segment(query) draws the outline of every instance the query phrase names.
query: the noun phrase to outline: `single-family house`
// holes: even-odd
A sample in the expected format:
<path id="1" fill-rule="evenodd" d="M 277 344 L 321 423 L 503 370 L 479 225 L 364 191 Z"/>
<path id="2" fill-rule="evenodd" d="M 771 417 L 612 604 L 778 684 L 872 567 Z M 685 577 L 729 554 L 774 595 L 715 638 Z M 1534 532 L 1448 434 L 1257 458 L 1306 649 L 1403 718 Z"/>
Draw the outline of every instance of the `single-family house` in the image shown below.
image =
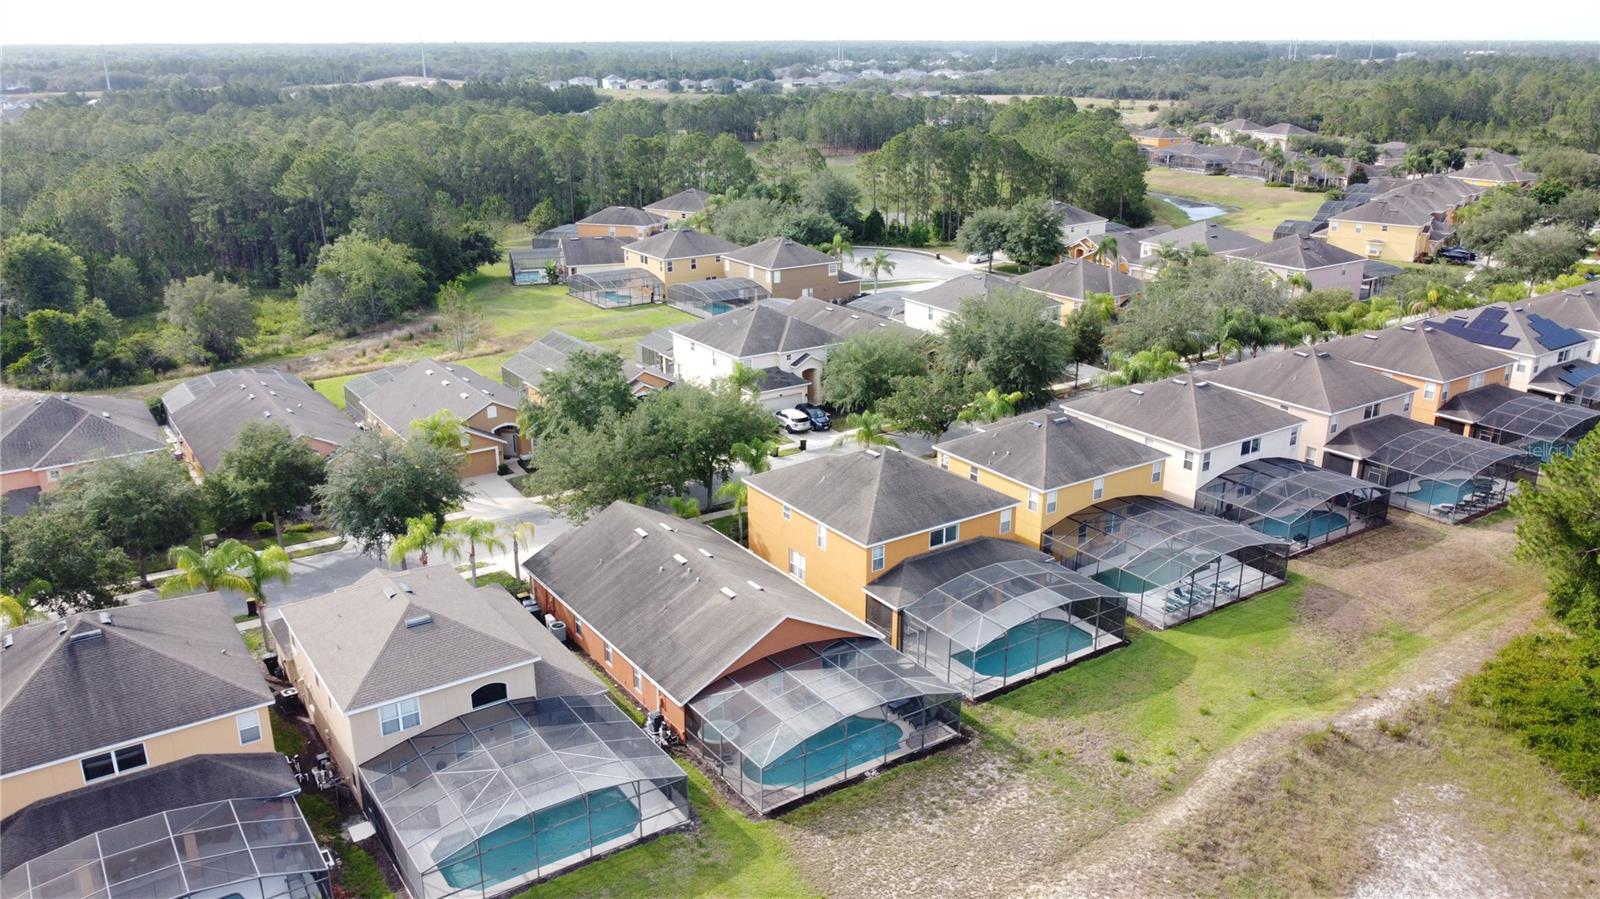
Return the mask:
<path id="1" fill-rule="evenodd" d="M 1298 458 L 1304 421 L 1284 410 L 1273 408 L 1193 375 L 1090 394 L 1071 400 L 1062 407 L 1067 414 L 1161 451 L 1167 457 L 1161 485 L 1164 496 L 1185 506 L 1192 505 L 1197 491 L 1209 480 L 1243 462 L 1262 457 Z"/>
<path id="2" fill-rule="evenodd" d="M 1248 262 L 1284 281 L 1298 280 L 1312 290 L 1341 289 L 1350 291 L 1353 300 L 1363 296 L 1367 258 L 1321 240 L 1303 235 L 1293 235 L 1266 243 L 1230 252 L 1229 257 Z"/>
<path id="3" fill-rule="evenodd" d="M 560 239 L 558 260 L 563 276 L 568 278 L 619 269 L 625 266 L 623 247 L 630 241 L 610 236 L 568 237 Z"/>
<path id="4" fill-rule="evenodd" d="M 374 428 L 404 440 L 413 437 L 412 424 L 441 411 L 449 411 L 464 423 L 463 458 L 460 469 L 463 477 L 495 474 L 501 465 L 528 452 L 528 442 L 518 432 L 517 419 L 519 396 L 514 390 L 462 366 L 425 359 L 360 375 L 345 384 L 346 413 L 368 428 Z"/>
<path id="5" fill-rule="evenodd" d="M 607 90 L 627 90 L 628 84 L 626 79 L 617 75 L 605 75 L 600 80 L 600 87 Z"/>
<path id="6" fill-rule="evenodd" d="M 785 237 L 775 237 L 743 248 L 734 249 L 724 254 L 725 271 L 728 276 L 746 278 L 766 288 L 772 296 L 788 298 L 809 297 L 832 302 L 843 302 L 860 294 L 860 279 L 842 269 L 838 259 Z"/>
<path id="7" fill-rule="evenodd" d="M 1145 236 L 1138 241 L 1138 258 L 1129 262 L 1128 273 L 1141 278 L 1153 278 L 1164 247 L 1179 251 L 1190 251 L 1200 246 L 1212 255 L 1231 255 L 1236 252 L 1262 246 L 1263 241 L 1211 221 L 1200 221 L 1183 227 Z M 1120 252 L 1122 240 L 1119 236 L 1118 245 Z"/>
<path id="8" fill-rule="evenodd" d="M 558 538 L 524 563 L 540 610 L 562 624 L 571 641 L 638 703 L 655 713 L 742 799 L 762 814 L 956 737 L 959 727 L 959 694 L 882 642 L 875 631 L 708 526 L 618 501 Z M 769 689 L 775 678 L 786 685 L 784 692 Z"/>
<path id="9" fill-rule="evenodd" d="M 1455 524 L 1504 505 L 1518 483 L 1531 482 L 1537 477 L 1537 461 L 1521 449 L 1480 440 L 1402 416 L 1385 415 L 1349 426 L 1327 442 L 1323 455 L 1323 468 L 1355 476 L 1388 489 L 1391 505 Z"/>
<path id="10" fill-rule="evenodd" d="M 506 386 L 523 393 L 536 403 L 542 399 L 540 389 L 548 374 L 564 370 L 570 356 L 581 351 L 596 353 L 606 352 L 601 347 L 573 337 L 558 330 L 552 330 L 508 359 L 501 367 L 502 381 Z M 663 371 L 626 358 L 622 363 L 622 371 L 634 395 L 639 396 L 671 386 L 674 380 Z"/>
<path id="11" fill-rule="evenodd" d="M 703 190 L 691 187 L 657 201 L 644 207 L 644 211 L 665 219 L 670 222 L 687 219 L 708 209 L 711 195 Z"/>
<path id="12" fill-rule="evenodd" d="M 1135 142 L 1142 148 L 1149 150 L 1164 148 L 1188 140 L 1187 136 L 1182 133 L 1166 127 L 1156 126 L 1132 132 L 1132 136 Z"/>
<path id="13" fill-rule="evenodd" d="M 591 76 L 576 76 L 566 80 L 566 84 L 570 86 L 594 88 L 599 86 L 599 81 Z"/>
<path id="14" fill-rule="evenodd" d="M 623 246 L 624 266 L 646 271 L 669 289 L 675 284 L 716 278 L 724 276 L 723 256 L 738 247 L 734 244 L 719 237 L 684 228 L 667 230 Z"/>
<path id="15" fill-rule="evenodd" d="M 760 403 L 771 409 L 785 408 L 801 401 L 818 401 L 820 386 L 820 374 L 829 349 L 844 339 L 839 333 L 786 314 L 787 306 L 779 301 L 762 301 L 679 328 L 672 332 L 674 373 L 679 380 L 703 386 L 731 375 L 739 363 L 761 372 Z"/>
<path id="16" fill-rule="evenodd" d="M 1437 409 L 1453 395 L 1492 383 L 1509 383 L 1512 366 L 1508 358 L 1496 352 L 1429 325 L 1400 325 L 1380 331 L 1348 336 L 1315 346 L 1315 350 L 1376 371 L 1407 384 L 1414 392 L 1409 416 L 1422 424 L 1433 425 Z"/>
<path id="17" fill-rule="evenodd" d="M 1063 243 L 1068 255 L 1084 255 L 1093 252 L 1093 238 L 1105 234 L 1109 222 L 1107 218 L 1061 201 L 1052 201 L 1049 205 L 1050 214 L 1059 218 Z"/>
<path id="18" fill-rule="evenodd" d="M 1255 132 L 1260 131 L 1264 127 L 1253 121 L 1246 118 L 1235 118 L 1224 122 L 1210 129 L 1212 136 L 1217 139 L 1233 141 L 1240 135 L 1249 137 Z"/>
<path id="19" fill-rule="evenodd" d="M 1454 432 L 1523 450 L 1537 463 L 1542 465 L 1556 457 L 1570 455 L 1576 444 L 1600 424 L 1600 410 L 1515 390 L 1503 384 L 1491 384 L 1453 396 L 1437 413 L 1437 424 Z"/>
<path id="20" fill-rule="evenodd" d="M 1439 174 L 1416 179 L 1403 179 L 1391 188 L 1371 196 L 1367 201 L 1328 215 L 1325 240 L 1357 255 L 1394 262 L 1410 262 L 1435 253 L 1454 232 L 1455 210 L 1475 199 L 1485 189 Z"/>
<path id="21" fill-rule="evenodd" d="M 1276 124 L 1259 128 L 1248 133 L 1248 136 L 1265 144 L 1278 146 L 1281 150 L 1288 150 L 1293 139 L 1299 137 L 1307 137 L 1316 136 L 1314 131 L 1286 122 L 1281 122 Z"/>
<path id="22" fill-rule="evenodd" d="M 1595 351 L 1596 339 L 1518 304 L 1497 303 L 1451 313 L 1429 321 L 1431 326 L 1502 354 L 1513 362 L 1509 386 L 1516 390 L 1526 391 L 1533 379 L 1550 367 L 1568 362 L 1588 360 Z"/>
<path id="23" fill-rule="evenodd" d="M 162 399 L 169 426 L 178 437 L 180 450 L 190 465 L 202 472 L 215 469 L 228 449 L 232 447 L 241 428 L 250 421 L 281 425 L 325 457 L 359 433 L 354 423 L 325 397 L 295 375 L 281 369 L 228 369 L 194 377 L 165 392 Z"/>
<path id="24" fill-rule="evenodd" d="M 1540 315 L 1563 326 L 1577 331 L 1592 339 L 1589 362 L 1600 363 L 1600 290 L 1590 284 L 1533 297 L 1519 304 L 1527 312 Z"/>
<path id="25" fill-rule="evenodd" d="M 86 395 L 48 395 L 6 410 L 0 440 L 0 495 L 4 493 L 7 513 L 18 514 L 37 500 L 42 492 L 55 489 L 67 474 L 99 460 L 135 457 L 168 450 L 168 444 L 145 403 L 132 399 Z"/>
<path id="26" fill-rule="evenodd" d="M 1523 169 L 1517 163 L 1483 162 L 1446 173 L 1447 176 L 1477 187 L 1490 188 L 1509 185 L 1513 185 L 1521 187 L 1531 185 L 1537 180 L 1537 176 Z"/>
<path id="27" fill-rule="evenodd" d="M 658 233 L 665 229 L 667 224 L 664 218 L 635 207 L 619 206 L 609 206 L 576 222 L 578 237 L 611 237 L 629 241 L 639 240 Z"/>
<path id="28" fill-rule="evenodd" d="M 1060 306 L 1060 314 L 1063 321 L 1073 312 L 1082 307 L 1091 294 L 1106 294 L 1112 296 L 1119 307 L 1144 287 L 1141 281 L 1116 269 L 1094 263 L 1087 259 L 1075 258 L 1025 274 L 1016 282 L 1019 286 L 1044 294 Z"/>
<path id="29" fill-rule="evenodd" d="M 905 295 L 905 324 L 916 330 L 937 334 L 945 321 L 960 311 L 963 302 L 970 299 L 985 301 L 998 292 L 1020 290 L 1016 278 L 985 272 L 974 272 L 957 276 L 932 287 Z M 1055 304 L 1041 301 L 1041 310 L 1047 307 L 1051 313 L 1055 313 Z"/>

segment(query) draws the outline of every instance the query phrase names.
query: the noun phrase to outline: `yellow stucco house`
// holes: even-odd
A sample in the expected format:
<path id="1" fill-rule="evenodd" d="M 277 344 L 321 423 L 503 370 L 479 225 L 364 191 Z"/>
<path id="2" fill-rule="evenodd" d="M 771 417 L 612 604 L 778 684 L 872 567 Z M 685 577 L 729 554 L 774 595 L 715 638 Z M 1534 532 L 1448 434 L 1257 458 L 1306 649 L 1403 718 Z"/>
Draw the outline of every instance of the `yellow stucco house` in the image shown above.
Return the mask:
<path id="1" fill-rule="evenodd" d="M 1180 132 L 1164 127 L 1153 127 L 1137 131 L 1132 133 L 1133 140 L 1141 147 L 1148 149 L 1160 149 L 1178 144 L 1189 140 L 1186 136 Z"/>
<path id="2" fill-rule="evenodd" d="M 1502 354 L 1431 326 L 1402 325 L 1375 332 L 1354 335 L 1319 345 L 1317 349 L 1337 359 L 1375 370 L 1412 388 L 1409 416 L 1420 423 L 1434 425 L 1438 409 L 1454 395 L 1488 384 L 1508 384 L 1511 377 L 1512 361 Z"/>
<path id="3" fill-rule="evenodd" d="M 623 247 L 624 266 L 646 270 L 668 288 L 674 284 L 724 277 L 725 272 L 724 255 L 737 249 L 737 245 L 718 237 L 684 228 L 668 230 Z"/>

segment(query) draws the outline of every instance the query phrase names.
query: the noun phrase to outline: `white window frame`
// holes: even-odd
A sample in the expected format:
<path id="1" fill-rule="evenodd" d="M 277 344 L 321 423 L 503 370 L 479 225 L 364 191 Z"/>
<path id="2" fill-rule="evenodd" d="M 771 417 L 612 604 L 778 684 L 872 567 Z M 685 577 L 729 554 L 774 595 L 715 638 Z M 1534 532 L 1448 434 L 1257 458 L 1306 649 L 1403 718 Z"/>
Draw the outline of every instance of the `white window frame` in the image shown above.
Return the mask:
<path id="1" fill-rule="evenodd" d="M 1485 379 L 1485 374 L 1481 372 L 1472 375 L 1469 381 L 1469 389 L 1475 389 L 1484 385 Z"/>
<path id="2" fill-rule="evenodd" d="M 1047 514 L 1056 512 L 1058 507 L 1058 491 L 1048 491 L 1045 497 L 1045 510 Z"/>
<path id="3" fill-rule="evenodd" d="M 573 629 L 575 636 L 583 637 L 583 631 L 582 622 L 574 617 Z"/>
<path id="4" fill-rule="evenodd" d="M 1028 493 L 1027 504 L 1027 508 L 1030 512 L 1038 510 L 1039 504 L 1039 495 L 1038 491 L 1030 489 Z"/>
<path id="5" fill-rule="evenodd" d="M 816 543 L 817 547 L 825 551 L 827 548 L 827 528 L 819 521 L 816 530 Z"/>
<path id="6" fill-rule="evenodd" d="M 782 518 L 786 521 L 791 520 L 792 516 L 791 508 L 787 504 L 783 504 L 781 510 Z"/>
<path id="7" fill-rule="evenodd" d="M 1155 460 L 1152 465 L 1152 470 L 1151 483 L 1160 483 L 1163 473 L 1163 460 Z"/>
<path id="8" fill-rule="evenodd" d="M 804 555 L 795 549 L 791 549 L 789 553 L 789 574 L 803 583 L 806 579 L 806 560 Z"/>
<path id="9" fill-rule="evenodd" d="M 418 697 L 413 696 L 382 706 L 379 711 L 380 735 L 385 737 L 419 727 L 421 723 L 420 708 L 420 701 Z M 392 722 L 393 730 L 389 729 Z M 407 719 L 413 719 L 407 724 Z"/>
<path id="10" fill-rule="evenodd" d="M 873 572 L 882 571 L 885 566 L 886 549 L 882 543 L 871 547 L 871 569 Z"/>
<path id="11" fill-rule="evenodd" d="M 1001 510 L 999 529 L 1000 534 L 1008 534 L 1012 532 L 1013 526 L 1013 510 L 1009 508 Z"/>
<path id="12" fill-rule="evenodd" d="M 63 468 L 53 468 L 46 471 L 47 480 L 53 482 L 62 480 L 63 475 Z"/>
<path id="13" fill-rule="evenodd" d="M 642 692 L 642 676 L 639 669 L 635 668 L 632 673 L 632 678 L 633 688 L 637 691 Z"/>
<path id="14" fill-rule="evenodd" d="M 953 543 L 959 540 L 959 522 L 929 531 L 929 549 L 935 548 Z"/>
<path id="15" fill-rule="evenodd" d="M 1209 471 L 1211 467 L 1211 453 L 1207 451 L 1202 454 L 1201 472 Z"/>
<path id="16" fill-rule="evenodd" d="M 1298 425 L 1291 429 L 1289 437 L 1289 446 L 1293 447 L 1298 445 L 1300 429 Z"/>
<path id="17" fill-rule="evenodd" d="M 968 480 L 975 483 L 979 481 L 979 468 L 975 465 L 969 465 Z"/>
<path id="18" fill-rule="evenodd" d="M 1423 389 L 1423 395 L 1425 399 L 1435 398 L 1437 390 L 1436 385 L 1432 382 L 1425 382 Z"/>
<path id="19" fill-rule="evenodd" d="M 775 269 L 772 273 L 771 283 L 776 284 L 781 283 L 782 279 L 781 271 Z"/>
<path id="20" fill-rule="evenodd" d="M 939 465 L 942 470 L 949 471 L 950 464 L 949 463 L 949 456 L 945 454 L 941 454 L 939 458 Z"/>
<path id="21" fill-rule="evenodd" d="M 1103 477 L 1099 477 L 1094 479 L 1092 483 L 1092 501 L 1100 501 L 1104 496 L 1104 492 L 1105 482 Z"/>
<path id="22" fill-rule="evenodd" d="M 498 406 L 492 403 L 486 407 L 486 417 L 490 419 L 494 419 L 498 418 Z"/>
<path id="23" fill-rule="evenodd" d="M 1193 470 L 1194 464 L 1194 455 L 1192 451 L 1183 451 L 1182 468 L 1185 470 Z"/>
<path id="24" fill-rule="evenodd" d="M 235 716 L 235 723 L 240 745 L 249 745 L 261 741 L 263 733 L 258 709 Z M 247 739 L 247 734 L 251 733 L 255 734 Z"/>
<path id="25" fill-rule="evenodd" d="M 613 651 L 612 646 L 608 643 L 603 643 L 603 654 L 604 662 L 607 666 L 611 666 L 613 663 Z"/>
<path id="26" fill-rule="evenodd" d="M 127 744 L 108 751 L 85 757 L 80 759 L 80 771 L 85 783 L 93 783 L 113 777 L 129 771 L 139 770 L 149 766 L 148 750 L 142 741 L 135 743 Z M 91 778 L 83 767 L 85 763 L 103 758 L 109 760 L 112 766 L 111 772 Z M 138 764 L 124 766 L 118 756 L 137 748 L 144 760 Z"/>

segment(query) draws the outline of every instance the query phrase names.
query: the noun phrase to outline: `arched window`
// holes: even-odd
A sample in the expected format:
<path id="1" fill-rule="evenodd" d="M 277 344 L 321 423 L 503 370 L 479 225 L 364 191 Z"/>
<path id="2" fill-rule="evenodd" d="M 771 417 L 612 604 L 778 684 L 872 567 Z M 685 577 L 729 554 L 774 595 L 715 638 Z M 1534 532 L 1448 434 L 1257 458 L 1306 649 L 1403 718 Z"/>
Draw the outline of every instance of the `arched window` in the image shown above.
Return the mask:
<path id="1" fill-rule="evenodd" d="M 484 685 L 473 692 L 471 696 L 472 707 L 475 709 L 507 700 L 507 685 L 501 681 Z"/>

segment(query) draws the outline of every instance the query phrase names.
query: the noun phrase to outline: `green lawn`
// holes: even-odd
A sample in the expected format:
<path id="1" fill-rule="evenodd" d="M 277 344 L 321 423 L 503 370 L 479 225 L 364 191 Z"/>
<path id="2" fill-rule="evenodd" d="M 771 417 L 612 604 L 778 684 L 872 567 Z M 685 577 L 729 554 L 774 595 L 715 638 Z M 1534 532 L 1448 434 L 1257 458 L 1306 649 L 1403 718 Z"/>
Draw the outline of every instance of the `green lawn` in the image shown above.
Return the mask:
<path id="1" fill-rule="evenodd" d="M 1209 176 L 1164 169 L 1152 169 L 1146 172 L 1146 183 L 1152 191 L 1210 203 L 1235 210 L 1216 220 L 1222 224 L 1263 240 L 1270 240 L 1273 230 L 1284 219 L 1309 219 L 1327 198 L 1322 194 L 1296 191 L 1287 187 L 1271 187 L 1256 181 L 1225 176 Z"/>

